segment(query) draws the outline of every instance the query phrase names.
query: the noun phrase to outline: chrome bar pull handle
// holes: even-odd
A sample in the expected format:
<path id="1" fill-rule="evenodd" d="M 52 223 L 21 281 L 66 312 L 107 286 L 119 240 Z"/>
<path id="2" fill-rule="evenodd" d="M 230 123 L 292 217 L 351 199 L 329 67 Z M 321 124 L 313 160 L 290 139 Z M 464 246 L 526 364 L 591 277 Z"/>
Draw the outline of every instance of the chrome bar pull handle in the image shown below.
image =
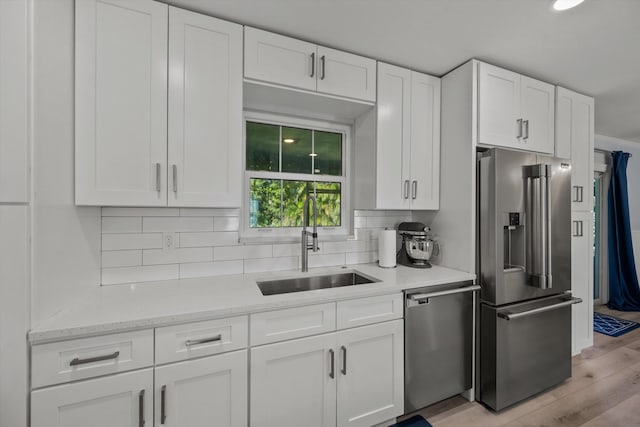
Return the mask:
<path id="1" fill-rule="evenodd" d="M 188 347 L 196 345 L 204 344 L 214 342 L 220 341 L 222 340 L 222 336 L 223 335 L 219 334 L 212 337 L 194 340 L 186 340 L 185 342 L 185 346 Z"/>
<path id="2" fill-rule="evenodd" d="M 507 311 L 505 312 L 498 312 L 497 315 L 498 317 L 508 321 L 533 315 L 554 310 L 570 306 L 574 304 L 581 303 L 583 299 L 574 297 L 565 301 L 555 304 L 526 311 L 523 312 L 513 313 Z"/>
<path id="3" fill-rule="evenodd" d="M 156 191 L 160 192 L 161 190 L 161 165 L 160 163 L 156 163 L 155 174 L 156 172 L 156 180 L 155 185 Z"/>
<path id="4" fill-rule="evenodd" d="M 342 357 L 343 365 L 342 363 L 341 373 L 344 375 L 348 374 L 347 373 L 347 350 L 345 346 L 341 346 Z"/>
<path id="5" fill-rule="evenodd" d="M 116 350 L 114 353 L 107 355 L 88 358 L 82 359 L 76 357 L 70 361 L 69 365 L 74 366 L 102 361 L 114 359 L 118 359 L 120 352 Z"/>
<path id="6" fill-rule="evenodd" d="M 412 183 L 412 199 L 414 199 L 414 201 L 417 197 L 417 184 L 418 184 L 416 180 L 415 179 Z"/>
<path id="7" fill-rule="evenodd" d="M 311 66 L 310 78 L 313 78 L 315 74 L 315 52 L 314 52 L 310 54 Z"/>
<path id="8" fill-rule="evenodd" d="M 166 418 L 166 385 L 161 386 L 161 411 L 160 420 L 161 424 L 165 424 Z"/>
<path id="9" fill-rule="evenodd" d="M 329 350 L 330 362 L 330 366 L 329 377 L 332 379 L 336 378 L 335 377 L 335 354 L 333 349 L 331 349 Z"/>
<path id="10" fill-rule="evenodd" d="M 525 139 L 525 140 L 529 138 L 529 120 L 525 120 L 521 123 L 523 123 L 524 129 L 524 134 L 523 139 Z"/>
<path id="11" fill-rule="evenodd" d="M 576 237 L 583 237 L 583 221 L 581 220 L 572 221 L 574 222 L 574 232 L 573 236 Z"/>
<path id="12" fill-rule="evenodd" d="M 174 193 L 177 193 L 178 189 L 177 178 L 178 180 L 177 173 L 177 165 L 175 164 L 173 165 L 172 166 L 172 188 Z"/>
<path id="13" fill-rule="evenodd" d="M 583 186 L 579 186 L 579 192 L 580 190 L 579 198 L 579 202 L 583 202 L 584 201 L 583 196 L 584 196 L 583 193 L 584 188 Z"/>
<path id="14" fill-rule="evenodd" d="M 519 140 L 522 136 L 522 130 L 523 120 L 520 118 L 516 120 L 517 124 L 517 137 Z"/>
<path id="15" fill-rule="evenodd" d="M 321 65 L 321 72 L 320 79 L 323 80 L 325 79 L 326 64 L 325 61 L 325 55 L 322 55 L 320 59 Z"/>
<path id="16" fill-rule="evenodd" d="M 573 188 L 575 191 L 575 196 L 572 201 L 573 202 L 579 202 L 579 186 L 573 186 Z"/>
<path id="17" fill-rule="evenodd" d="M 144 427 L 145 423 L 144 410 L 144 403 L 145 391 L 144 389 L 139 392 L 138 401 L 138 408 L 139 412 L 138 423 L 139 427 Z"/>
<path id="18" fill-rule="evenodd" d="M 409 180 L 405 180 L 404 183 L 404 199 L 408 199 L 409 197 L 409 192 L 410 182 Z"/>

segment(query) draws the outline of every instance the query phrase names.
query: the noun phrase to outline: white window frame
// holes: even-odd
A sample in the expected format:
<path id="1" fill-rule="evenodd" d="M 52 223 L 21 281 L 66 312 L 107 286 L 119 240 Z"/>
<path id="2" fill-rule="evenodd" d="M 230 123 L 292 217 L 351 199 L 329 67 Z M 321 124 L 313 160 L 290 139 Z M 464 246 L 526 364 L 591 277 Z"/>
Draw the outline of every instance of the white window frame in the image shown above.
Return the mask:
<path id="1" fill-rule="evenodd" d="M 243 154 L 242 158 L 243 178 L 243 191 L 240 235 L 241 241 L 263 240 L 278 241 L 299 241 L 302 227 L 250 228 L 250 178 L 259 178 L 308 181 L 311 176 L 315 182 L 339 182 L 341 186 L 341 227 L 318 227 L 319 239 L 349 237 L 351 214 L 351 183 L 349 166 L 351 159 L 351 126 L 343 124 L 276 114 L 252 111 L 245 111 L 243 121 Z M 301 174 L 281 172 L 251 171 L 246 170 L 246 122 L 255 122 L 283 126 L 316 130 L 342 134 L 342 176 Z"/>

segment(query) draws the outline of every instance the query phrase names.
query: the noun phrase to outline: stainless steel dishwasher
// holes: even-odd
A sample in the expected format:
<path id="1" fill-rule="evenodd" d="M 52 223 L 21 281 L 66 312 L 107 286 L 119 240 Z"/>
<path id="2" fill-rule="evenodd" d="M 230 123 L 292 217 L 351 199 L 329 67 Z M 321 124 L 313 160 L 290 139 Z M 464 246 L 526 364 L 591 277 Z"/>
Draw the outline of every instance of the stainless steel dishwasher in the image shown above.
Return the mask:
<path id="1" fill-rule="evenodd" d="M 481 288 L 469 281 L 409 290 L 405 290 L 405 414 L 466 391 L 472 387 L 472 369 L 474 345 L 473 325 L 475 298 L 475 292 Z"/>

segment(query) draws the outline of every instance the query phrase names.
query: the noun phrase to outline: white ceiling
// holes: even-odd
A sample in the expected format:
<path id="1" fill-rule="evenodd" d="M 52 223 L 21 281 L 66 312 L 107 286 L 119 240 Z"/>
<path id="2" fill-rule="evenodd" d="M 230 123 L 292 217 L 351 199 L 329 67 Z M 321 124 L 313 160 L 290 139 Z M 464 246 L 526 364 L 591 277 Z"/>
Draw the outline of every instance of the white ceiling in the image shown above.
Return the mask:
<path id="1" fill-rule="evenodd" d="M 640 142 L 640 0 L 587 0 L 575 9 L 563 12 L 552 11 L 552 0 L 164 0 L 171 4 L 226 19 L 360 54 L 440 76 L 473 57 L 593 96 L 596 100 L 596 133 L 613 137 Z"/>

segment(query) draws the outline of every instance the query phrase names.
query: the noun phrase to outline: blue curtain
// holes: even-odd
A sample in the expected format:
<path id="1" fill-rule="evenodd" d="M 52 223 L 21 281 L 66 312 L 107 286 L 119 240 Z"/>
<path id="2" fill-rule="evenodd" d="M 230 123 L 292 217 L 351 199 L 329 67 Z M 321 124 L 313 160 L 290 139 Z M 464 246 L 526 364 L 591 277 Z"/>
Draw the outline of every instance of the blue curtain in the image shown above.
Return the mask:
<path id="1" fill-rule="evenodd" d="M 608 196 L 608 247 L 610 300 L 608 304 L 609 308 L 621 311 L 640 311 L 640 288 L 636 271 L 633 251 L 629 212 L 627 181 L 626 173 L 629 154 L 621 151 L 613 151 L 612 156 L 613 161 L 610 186 Z"/>

